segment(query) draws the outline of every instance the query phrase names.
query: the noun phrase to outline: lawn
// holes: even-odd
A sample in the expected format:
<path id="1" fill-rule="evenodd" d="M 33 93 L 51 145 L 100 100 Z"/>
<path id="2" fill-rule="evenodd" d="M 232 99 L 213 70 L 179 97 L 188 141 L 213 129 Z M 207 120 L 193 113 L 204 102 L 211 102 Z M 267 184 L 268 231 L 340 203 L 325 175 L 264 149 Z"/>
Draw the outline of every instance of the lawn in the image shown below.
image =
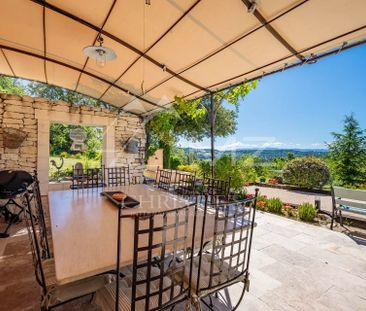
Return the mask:
<path id="1" fill-rule="evenodd" d="M 64 158 L 64 163 L 61 169 L 61 171 L 66 171 L 71 172 L 74 165 L 79 162 L 82 163 L 84 168 L 96 168 L 101 166 L 101 164 L 99 160 L 92 159 L 88 159 L 84 157 L 82 159 L 70 158 Z M 55 167 L 51 165 L 51 161 L 54 160 L 58 166 L 59 164 L 60 166 L 61 161 L 60 157 L 56 157 L 50 156 L 49 161 L 50 161 L 49 166 L 49 175 L 51 179 L 54 176 L 57 171 Z"/>

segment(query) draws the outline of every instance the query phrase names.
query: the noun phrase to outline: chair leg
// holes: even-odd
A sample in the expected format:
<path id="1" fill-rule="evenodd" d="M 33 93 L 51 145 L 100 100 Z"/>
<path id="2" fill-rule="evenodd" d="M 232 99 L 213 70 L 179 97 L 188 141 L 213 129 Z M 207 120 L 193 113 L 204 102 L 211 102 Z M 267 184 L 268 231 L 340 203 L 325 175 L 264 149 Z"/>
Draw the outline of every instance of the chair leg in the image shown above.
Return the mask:
<path id="1" fill-rule="evenodd" d="M 239 300 L 237 304 L 232 310 L 233 311 L 237 310 L 237 309 L 241 303 L 243 299 L 246 289 L 246 286 L 244 286 L 242 292 L 242 293 Z"/>
<path id="2" fill-rule="evenodd" d="M 191 311 L 192 309 L 192 305 L 191 300 L 188 299 L 186 302 L 185 309 L 185 311 Z"/>
<path id="3" fill-rule="evenodd" d="M 95 296 L 95 292 L 94 291 L 91 295 L 91 298 L 89 302 L 91 305 Z"/>
<path id="4" fill-rule="evenodd" d="M 334 218 L 335 217 L 332 217 L 331 222 L 330 229 L 333 230 Z"/>
<path id="5" fill-rule="evenodd" d="M 214 304 L 213 306 L 213 301 L 211 295 L 209 295 L 210 305 L 213 309 Z"/>
<path id="6" fill-rule="evenodd" d="M 204 300 L 202 298 L 202 302 L 209 310 L 214 311 L 216 311 L 212 308 L 214 307 L 210 305 L 212 304 L 209 304 Z M 199 307 L 200 308 L 199 311 L 200 310 L 202 309 L 201 308 L 200 304 Z M 197 310 L 199 309 L 196 307 L 196 311 Z"/>
<path id="7" fill-rule="evenodd" d="M 200 311 L 202 310 L 201 307 L 201 302 L 199 298 L 198 297 L 194 297 L 192 303 L 193 301 L 194 308 L 195 306 L 196 311 Z"/>
<path id="8" fill-rule="evenodd" d="M 340 224 L 343 228 L 343 216 L 341 211 L 339 211 L 340 219 Z"/>

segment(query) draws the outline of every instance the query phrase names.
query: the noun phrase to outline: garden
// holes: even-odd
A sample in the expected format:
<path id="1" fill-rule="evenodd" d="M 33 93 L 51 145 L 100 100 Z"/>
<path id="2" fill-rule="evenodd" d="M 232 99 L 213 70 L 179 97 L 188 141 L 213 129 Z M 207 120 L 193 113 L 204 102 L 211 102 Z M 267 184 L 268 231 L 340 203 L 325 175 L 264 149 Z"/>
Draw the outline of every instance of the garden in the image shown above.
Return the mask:
<path id="1" fill-rule="evenodd" d="M 328 151 L 320 156 L 307 156 L 299 157 L 290 152 L 285 156 L 268 159 L 264 158 L 259 155 L 246 155 L 225 154 L 214 160 L 214 175 L 216 179 L 230 180 L 232 194 L 239 198 L 247 198 L 254 195 L 247 192 L 247 187 L 252 185 L 290 190 L 300 190 L 307 193 L 318 193 L 329 194 L 332 185 L 355 189 L 366 189 L 366 139 L 365 130 L 361 129 L 353 114 L 345 117 L 342 133 L 332 133 L 334 140 L 328 144 Z M 319 212 L 319 206 L 308 202 L 300 204 L 294 204 L 290 202 L 282 202 L 280 198 L 276 197 L 269 198 L 261 194 L 258 199 L 258 209 L 264 211 L 307 222 L 325 225 L 331 221 L 328 214 L 323 211 Z M 169 168 L 194 173 L 199 178 L 211 175 L 211 160 L 197 158 L 197 154 L 187 153 L 180 148 L 173 147 L 169 150 L 170 160 L 167 164 Z"/>
<path id="2" fill-rule="evenodd" d="M 102 159 L 103 128 L 101 128 L 90 126 L 82 126 L 63 124 L 51 124 L 50 129 L 50 155 L 49 178 L 50 181 L 57 181 L 69 179 L 73 173 L 73 168 L 77 163 L 81 163 L 84 169 L 101 167 Z"/>

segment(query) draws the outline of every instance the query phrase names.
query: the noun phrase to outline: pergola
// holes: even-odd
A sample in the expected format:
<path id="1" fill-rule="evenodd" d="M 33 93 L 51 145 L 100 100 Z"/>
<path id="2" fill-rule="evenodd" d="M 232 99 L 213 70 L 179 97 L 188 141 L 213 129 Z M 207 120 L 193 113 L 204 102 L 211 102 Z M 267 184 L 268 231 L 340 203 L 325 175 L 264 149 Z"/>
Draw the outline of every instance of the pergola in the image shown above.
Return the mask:
<path id="1" fill-rule="evenodd" d="M 240 83 L 313 62 L 320 58 L 362 44 L 366 42 L 366 1 L 362 0 L 189 0 L 77 0 L 2 0 L 0 24 L 0 74 L 38 81 L 72 90 L 101 100 L 124 111 L 144 116 L 169 107 L 177 96 L 191 99 Z M 104 45 L 114 50 L 118 57 L 101 68 L 82 52 L 84 47 L 95 44 L 101 35 L 104 40 Z"/>

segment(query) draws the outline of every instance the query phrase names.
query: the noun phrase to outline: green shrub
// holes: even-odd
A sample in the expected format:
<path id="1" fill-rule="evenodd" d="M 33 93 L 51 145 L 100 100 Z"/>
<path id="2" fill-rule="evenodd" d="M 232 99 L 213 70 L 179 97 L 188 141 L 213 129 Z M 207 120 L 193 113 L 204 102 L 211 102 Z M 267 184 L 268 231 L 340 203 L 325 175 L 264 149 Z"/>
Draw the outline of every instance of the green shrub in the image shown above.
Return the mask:
<path id="1" fill-rule="evenodd" d="M 82 153 L 76 153 L 74 157 L 76 159 L 82 159 L 83 156 Z"/>
<path id="2" fill-rule="evenodd" d="M 215 178 L 227 181 L 230 179 L 230 187 L 236 192 L 240 192 L 244 185 L 245 180 L 243 179 L 242 174 L 241 165 L 240 161 L 237 161 L 234 156 L 228 155 L 224 155 L 215 161 Z"/>
<path id="3" fill-rule="evenodd" d="M 196 164 L 193 164 L 189 165 L 179 165 L 177 166 L 177 170 L 180 171 L 192 173 L 196 173 L 198 170 L 198 166 Z"/>
<path id="4" fill-rule="evenodd" d="M 61 152 L 59 156 L 64 158 L 68 158 L 71 156 L 67 153 L 69 152 L 64 151 L 62 152 Z"/>
<path id="5" fill-rule="evenodd" d="M 170 168 L 174 170 L 176 170 L 178 166 L 180 166 L 182 164 L 180 158 L 176 156 L 171 156 L 170 159 Z"/>
<path id="6" fill-rule="evenodd" d="M 195 162 L 197 164 L 198 170 L 197 172 L 200 177 L 206 176 L 210 176 L 211 172 L 211 162 L 207 160 L 199 160 Z"/>
<path id="7" fill-rule="evenodd" d="M 281 214 L 282 212 L 282 208 L 283 204 L 281 200 L 278 198 L 269 198 L 271 199 L 267 199 L 266 203 L 266 207 L 269 212 L 277 214 Z"/>
<path id="8" fill-rule="evenodd" d="M 308 203 L 302 203 L 298 208 L 298 214 L 300 219 L 307 222 L 312 222 L 314 219 L 317 213 L 317 211 L 315 207 L 312 204 Z"/>
<path id="9" fill-rule="evenodd" d="M 320 159 L 315 157 L 302 157 L 290 161 L 284 168 L 284 177 L 286 183 L 309 189 L 316 187 L 316 188 L 327 183 L 330 177 L 330 173 L 328 168 L 326 164 Z"/>

